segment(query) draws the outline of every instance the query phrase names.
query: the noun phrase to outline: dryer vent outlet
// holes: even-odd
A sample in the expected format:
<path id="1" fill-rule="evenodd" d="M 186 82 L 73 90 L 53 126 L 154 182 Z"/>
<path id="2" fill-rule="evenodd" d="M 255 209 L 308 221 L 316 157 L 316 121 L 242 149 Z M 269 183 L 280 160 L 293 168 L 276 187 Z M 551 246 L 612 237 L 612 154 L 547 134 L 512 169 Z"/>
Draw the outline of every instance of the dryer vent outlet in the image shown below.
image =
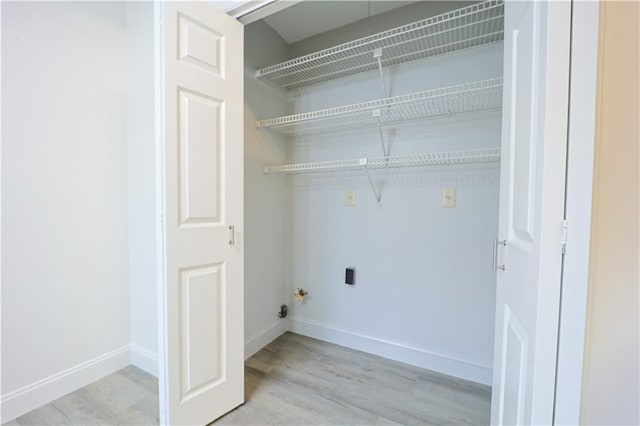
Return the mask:
<path id="1" fill-rule="evenodd" d="M 281 318 L 286 318 L 288 313 L 288 310 L 287 305 L 281 305 L 280 310 L 278 313 L 278 317 Z"/>

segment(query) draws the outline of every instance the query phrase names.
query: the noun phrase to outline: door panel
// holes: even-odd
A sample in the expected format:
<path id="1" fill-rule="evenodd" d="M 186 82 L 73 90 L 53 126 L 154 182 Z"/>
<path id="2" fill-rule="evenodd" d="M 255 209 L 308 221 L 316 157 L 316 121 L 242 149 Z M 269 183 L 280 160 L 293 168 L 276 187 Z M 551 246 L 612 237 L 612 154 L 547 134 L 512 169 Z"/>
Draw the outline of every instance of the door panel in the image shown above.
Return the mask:
<path id="1" fill-rule="evenodd" d="M 223 338 L 223 330 L 224 290 L 225 280 L 223 276 L 224 264 L 219 264 L 182 270 L 180 274 L 180 332 L 182 340 L 180 344 L 181 351 L 180 356 L 182 381 L 180 401 L 184 402 L 214 387 L 223 379 L 224 366 L 224 355 L 226 351 L 226 343 Z M 201 303 L 204 299 L 213 303 Z"/>
<path id="2" fill-rule="evenodd" d="M 513 209 L 509 219 L 510 230 L 509 237 L 511 243 L 520 244 L 523 248 L 529 246 L 534 240 L 534 220 L 533 216 L 534 206 L 536 159 L 535 151 L 536 143 L 537 89 L 537 53 L 539 49 L 539 8 L 531 2 L 523 2 L 512 7 L 522 8 L 517 19 L 509 29 L 512 37 L 511 108 L 511 119 L 514 124 L 510 132 L 511 142 L 513 149 L 513 179 L 511 187 L 511 196 L 513 200 Z"/>
<path id="3" fill-rule="evenodd" d="M 223 36 L 217 32 L 212 28 L 194 21 L 179 13 L 178 17 L 179 35 L 179 59 L 200 67 L 218 77 L 224 78 L 224 51 L 226 42 Z"/>
<path id="4" fill-rule="evenodd" d="M 221 120 L 225 106 L 223 102 L 179 88 L 180 168 L 180 181 L 181 225 L 196 223 L 201 225 L 208 224 L 213 225 L 220 224 L 219 212 L 221 191 L 221 170 L 220 157 L 222 137 L 224 130 L 224 124 Z"/>
<path id="5" fill-rule="evenodd" d="M 552 424 L 562 256 L 560 236 L 563 219 L 568 117 L 570 2 L 514 1 L 505 4 L 504 73 L 503 117 L 499 233 L 498 239 L 506 243 L 498 245 L 498 264 L 506 267 L 497 271 L 495 347 L 491 424 Z"/>
<path id="6" fill-rule="evenodd" d="M 244 402 L 243 258 L 242 246 L 243 208 L 243 25 L 203 2 L 161 2 L 164 69 L 163 103 L 165 236 L 165 253 L 166 357 L 164 364 L 167 414 L 163 421 L 172 424 L 207 424 Z"/>
<path id="7" fill-rule="evenodd" d="M 504 369 L 502 376 L 503 383 L 501 384 L 503 391 L 500 396 L 504 399 L 500 402 L 504 408 L 503 418 L 500 423 L 505 424 L 523 424 L 524 416 L 524 399 L 526 395 L 526 373 L 528 346 L 528 340 L 526 331 L 524 327 L 511 312 L 509 308 L 505 306 L 504 333 L 503 331 L 504 340 L 502 357 Z"/>

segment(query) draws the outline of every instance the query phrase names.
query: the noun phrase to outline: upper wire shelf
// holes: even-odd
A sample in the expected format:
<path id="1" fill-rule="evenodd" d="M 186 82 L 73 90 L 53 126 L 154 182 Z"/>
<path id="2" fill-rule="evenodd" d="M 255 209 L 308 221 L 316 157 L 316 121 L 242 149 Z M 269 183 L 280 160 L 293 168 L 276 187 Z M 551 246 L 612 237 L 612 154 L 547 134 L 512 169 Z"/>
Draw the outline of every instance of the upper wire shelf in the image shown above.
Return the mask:
<path id="1" fill-rule="evenodd" d="M 339 107 L 256 121 L 257 128 L 268 128 L 284 134 L 298 136 L 382 125 L 398 124 L 403 122 L 482 110 L 496 109 L 502 106 L 502 77 L 440 88 Z"/>
<path id="2" fill-rule="evenodd" d="M 359 170 L 368 170 L 416 167 L 428 167 L 466 165 L 485 163 L 497 163 L 500 159 L 500 148 L 495 148 L 482 149 L 441 152 L 418 154 L 355 159 L 293 164 L 276 166 L 268 166 L 264 168 L 264 173 L 302 173 Z"/>
<path id="3" fill-rule="evenodd" d="M 389 66 L 501 41 L 503 37 L 504 0 L 489 0 L 433 17 L 372 35 L 264 68 L 256 70 L 256 77 L 268 78 L 285 89 L 294 89 L 375 69 L 379 66 Z"/>

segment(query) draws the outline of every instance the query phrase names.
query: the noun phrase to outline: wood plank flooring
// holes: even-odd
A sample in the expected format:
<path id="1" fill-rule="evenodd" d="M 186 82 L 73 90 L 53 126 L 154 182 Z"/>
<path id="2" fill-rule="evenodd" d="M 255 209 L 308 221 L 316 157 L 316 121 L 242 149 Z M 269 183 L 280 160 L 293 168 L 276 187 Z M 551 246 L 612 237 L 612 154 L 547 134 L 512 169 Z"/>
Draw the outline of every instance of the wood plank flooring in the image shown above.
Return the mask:
<path id="1" fill-rule="evenodd" d="M 246 403 L 218 420 L 213 425 L 401 425 L 463 424 L 480 425 L 489 423 L 490 401 L 490 387 L 477 384 L 291 333 L 286 333 L 246 361 L 245 372 Z M 157 379 L 134 367 L 128 367 L 101 380 L 9 422 L 5 426 L 49 425 L 158 425 Z"/>
<path id="2" fill-rule="evenodd" d="M 488 387 L 339 346 L 287 332 L 249 359 L 245 365 L 246 403 L 217 421 L 213 425 L 251 425 L 262 424 L 285 425 L 406 425 L 461 424 L 480 425 L 489 423 L 491 391 Z"/>
<path id="3" fill-rule="evenodd" d="M 159 425 L 158 412 L 158 384 L 156 378 L 133 366 L 129 366 L 93 383 L 15 419 L 3 426 L 75 425 Z"/>

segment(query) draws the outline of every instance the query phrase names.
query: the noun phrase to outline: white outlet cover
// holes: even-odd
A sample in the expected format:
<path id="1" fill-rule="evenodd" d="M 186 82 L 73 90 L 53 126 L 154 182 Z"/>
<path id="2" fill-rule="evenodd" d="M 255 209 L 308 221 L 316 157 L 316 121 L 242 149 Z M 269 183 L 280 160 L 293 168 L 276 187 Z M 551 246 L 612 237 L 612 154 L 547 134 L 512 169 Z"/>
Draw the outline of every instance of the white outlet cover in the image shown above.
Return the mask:
<path id="1" fill-rule="evenodd" d="M 444 188 L 442 192 L 442 207 L 453 208 L 451 207 L 456 207 L 457 201 L 457 196 L 456 192 L 457 192 L 455 187 L 447 187 L 449 188 Z"/>
<path id="2" fill-rule="evenodd" d="M 345 193 L 345 205 L 348 207 L 355 207 L 356 205 L 356 195 L 354 190 L 347 190 Z"/>

